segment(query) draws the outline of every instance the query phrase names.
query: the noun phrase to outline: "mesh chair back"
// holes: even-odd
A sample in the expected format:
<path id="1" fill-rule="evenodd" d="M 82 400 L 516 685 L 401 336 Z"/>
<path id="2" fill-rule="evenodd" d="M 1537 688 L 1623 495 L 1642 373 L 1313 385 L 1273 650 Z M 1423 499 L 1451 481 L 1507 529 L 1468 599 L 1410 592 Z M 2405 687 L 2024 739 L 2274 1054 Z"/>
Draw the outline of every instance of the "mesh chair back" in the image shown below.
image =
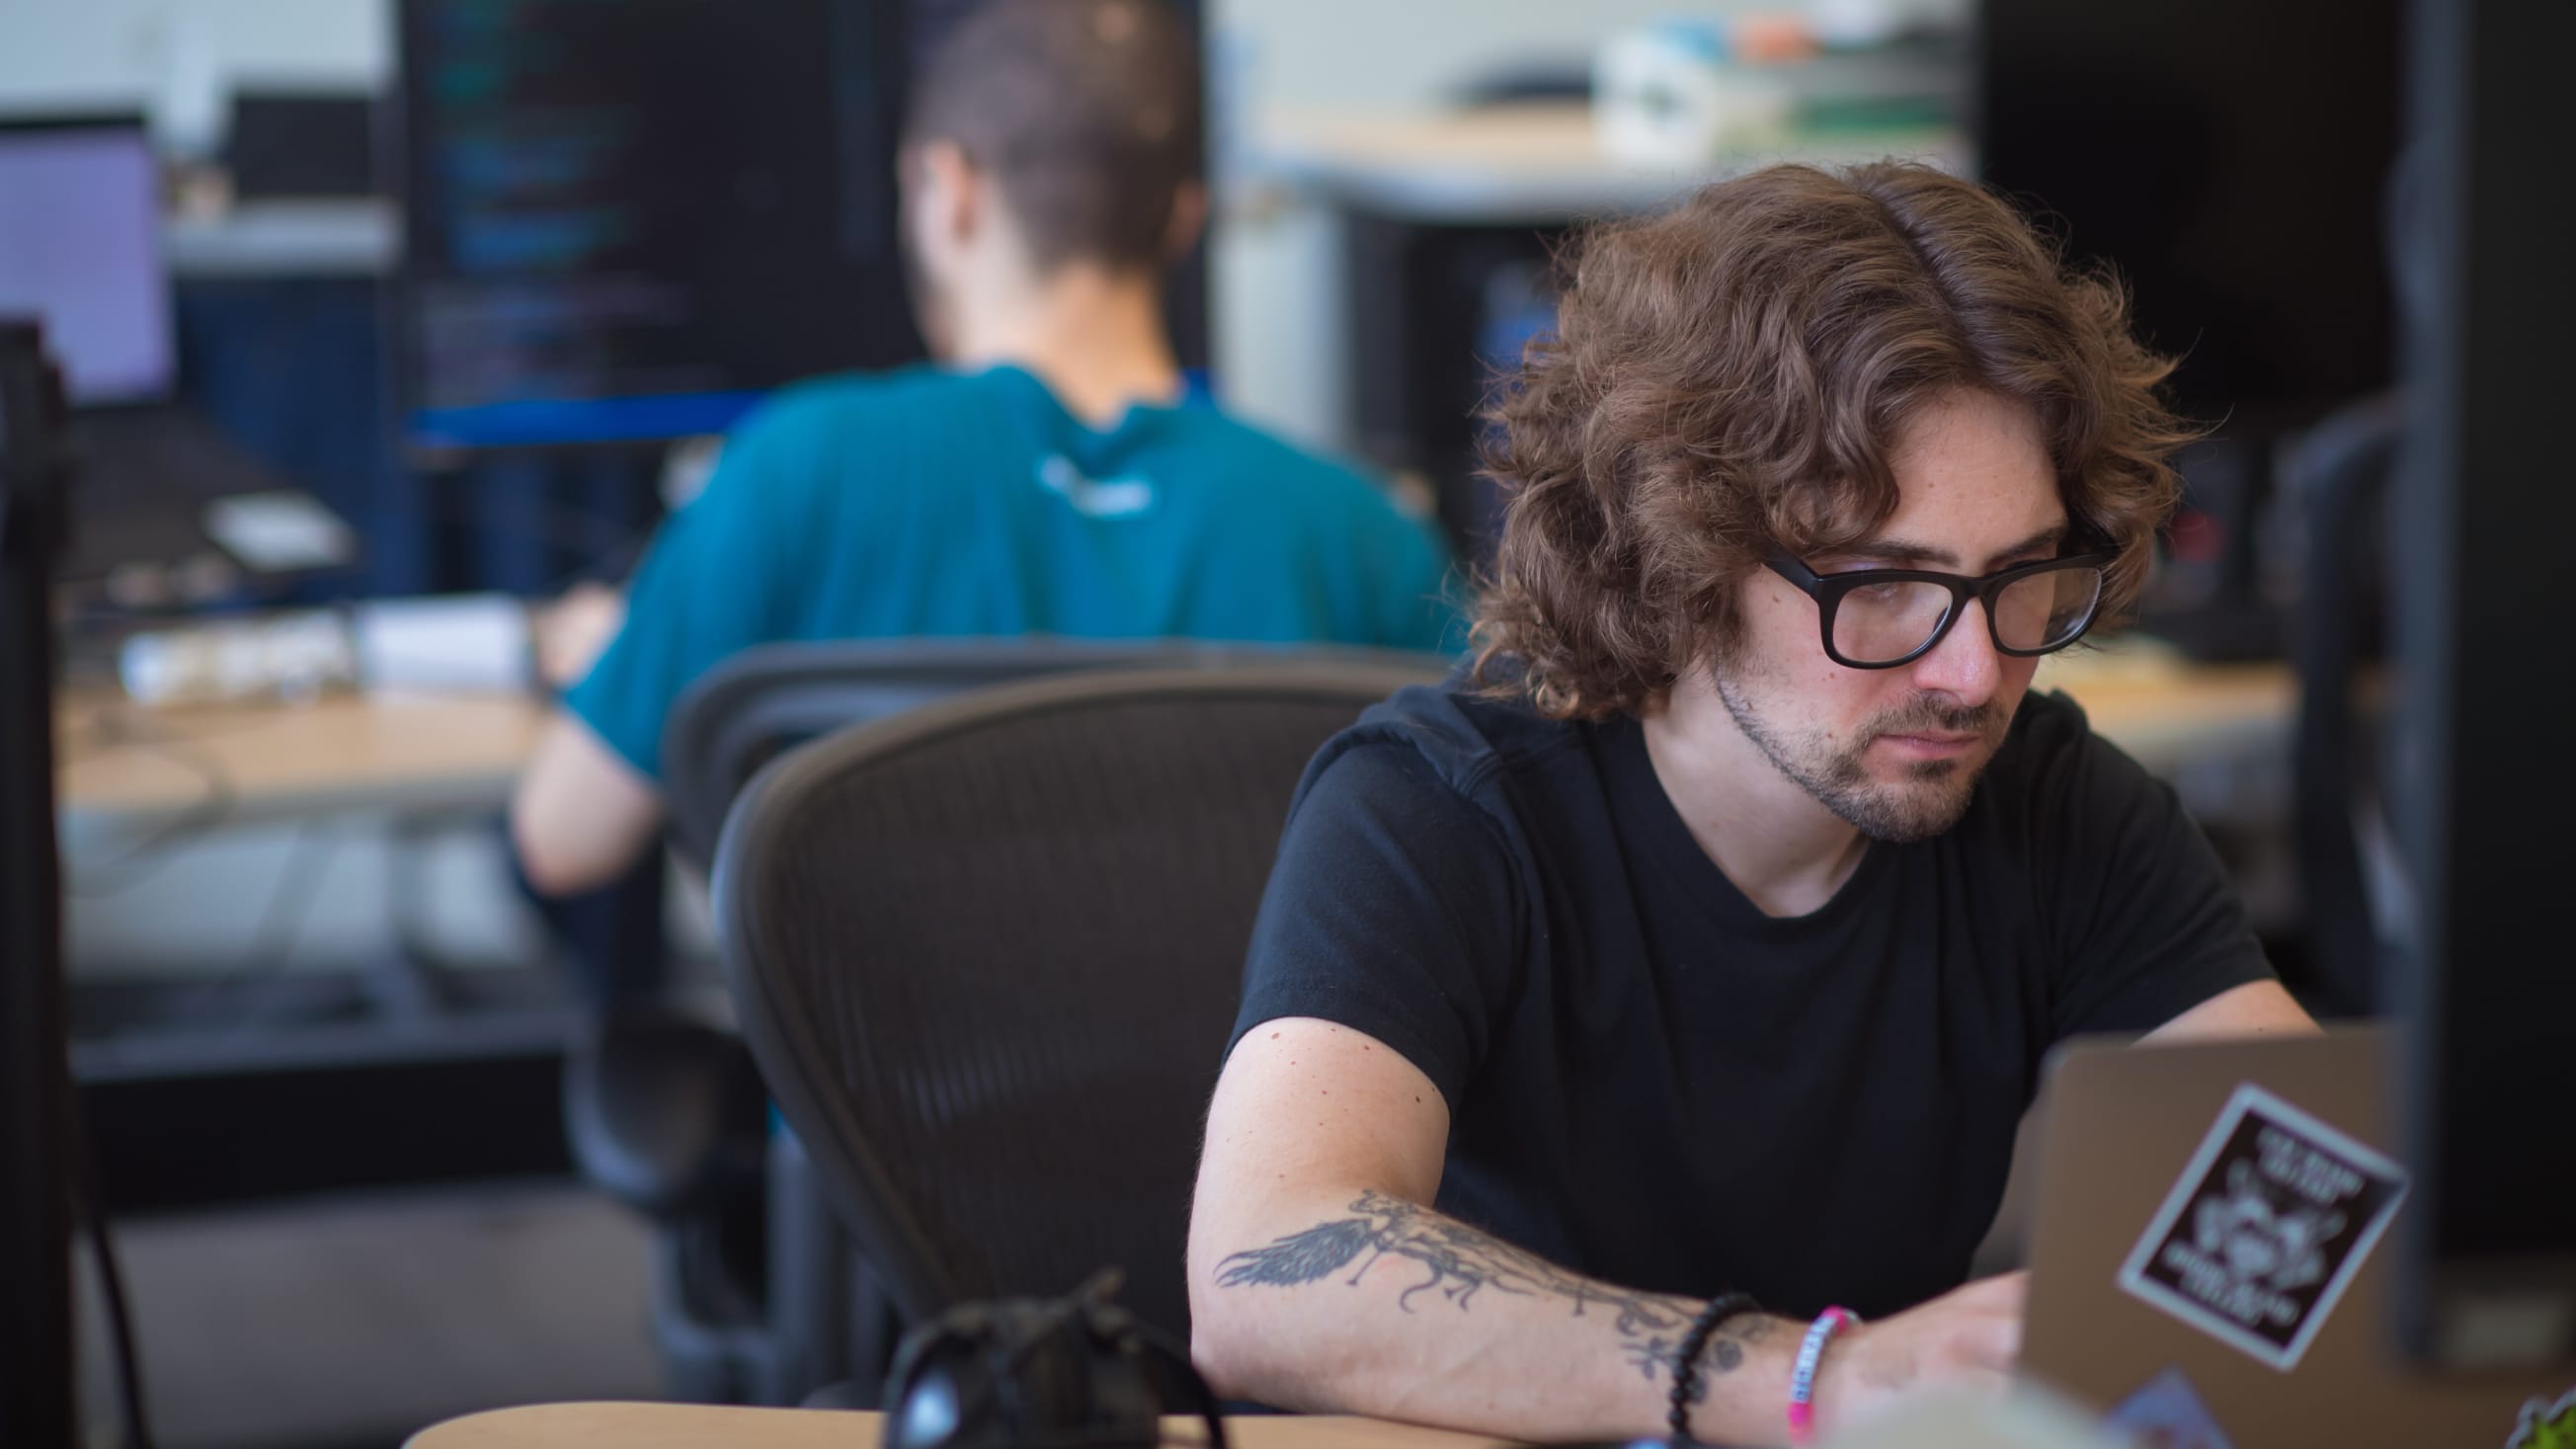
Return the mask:
<path id="1" fill-rule="evenodd" d="M 974 688 L 1083 669 L 1216 667 L 1278 655 L 1278 649 L 1168 641 L 1099 641 L 1037 637 L 976 639 L 887 639 L 776 643 L 738 652 L 700 678 L 675 703 L 664 732 L 663 759 L 669 840 L 685 860 L 702 871 L 712 863 L 728 808 L 758 770 L 786 749 L 851 725 L 886 718 Z M 1379 658 L 1380 650 L 1327 651 L 1359 662 Z"/>
<path id="2" fill-rule="evenodd" d="M 1200 1124 L 1237 999 L 1241 962 L 1293 788 L 1317 746 L 1394 688 L 1439 677 L 1439 662 L 1356 665 L 1249 664 L 1208 670 L 1094 673 L 1000 687 L 818 741 L 779 759 L 746 790 L 726 828 L 714 882 L 719 936 L 745 1030 L 780 1106 L 904 1317 L 917 1322 L 964 1298 L 1067 1292 L 1104 1264 L 1126 1270 L 1125 1304 L 1167 1331 L 1187 1333 L 1182 1254 Z"/>

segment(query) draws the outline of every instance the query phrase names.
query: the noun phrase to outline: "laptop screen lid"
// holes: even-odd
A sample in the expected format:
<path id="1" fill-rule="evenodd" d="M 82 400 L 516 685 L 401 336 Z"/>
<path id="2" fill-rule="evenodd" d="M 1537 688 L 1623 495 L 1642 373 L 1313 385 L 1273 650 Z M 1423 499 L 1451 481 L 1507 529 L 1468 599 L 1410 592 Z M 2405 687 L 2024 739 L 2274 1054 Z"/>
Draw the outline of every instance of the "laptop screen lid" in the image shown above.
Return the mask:
<path id="1" fill-rule="evenodd" d="M 2320 1036 L 2139 1048 L 2108 1041 L 2070 1043 L 2051 1058 L 2042 1095 L 2023 1372 L 2099 1411 L 2128 1401 L 2190 1402 L 2232 1449 L 2290 1449 L 2313 1445 L 2504 1446 L 2514 1441 L 2527 1402 L 2548 1411 L 2573 1384 L 2532 1380 L 2432 1381 L 2394 1354 L 2386 1271 L 2389 1231 L 2404 1208 L 2406 1170 L 2394 1157 L 2387 1032 L 2358 1026 Z"/>

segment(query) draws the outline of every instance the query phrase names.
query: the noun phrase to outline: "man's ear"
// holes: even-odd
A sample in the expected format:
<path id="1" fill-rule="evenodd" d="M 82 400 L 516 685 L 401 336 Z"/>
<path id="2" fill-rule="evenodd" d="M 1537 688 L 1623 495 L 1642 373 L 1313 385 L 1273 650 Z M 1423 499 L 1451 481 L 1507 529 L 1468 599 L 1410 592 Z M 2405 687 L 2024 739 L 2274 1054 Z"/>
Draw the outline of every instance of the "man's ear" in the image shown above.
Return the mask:
<path id="1" fill-rule="evenodd" d="M 987 223 L 990 185 L 956 141 L 934 139 L 914 143 L 908 159 L 918 199 L 932 231 L 950 244 L 963 244 Z"/>
<path id="2" fill-rule="evenodd" d="M 1208 219 L 1210 203 L 1207 189 L 1203 182 L 1192 180 L 1183 182 L 1175 189 L 1170 214 L 1163 241 L 1163 254 L 1167 262 L 1177 261 L 1186 255 L 1199 240 Z"/>

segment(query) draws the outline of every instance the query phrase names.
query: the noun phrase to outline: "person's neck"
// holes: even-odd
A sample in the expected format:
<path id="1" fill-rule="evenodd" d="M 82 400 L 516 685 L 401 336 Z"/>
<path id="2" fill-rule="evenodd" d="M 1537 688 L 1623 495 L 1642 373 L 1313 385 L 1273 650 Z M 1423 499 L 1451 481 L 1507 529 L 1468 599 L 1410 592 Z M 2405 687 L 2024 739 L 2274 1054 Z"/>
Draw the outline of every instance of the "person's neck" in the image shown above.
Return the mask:
<path id="1" fill-rule="evenodd" d="M 1782 772 L 1740 728 L 1703 672 L 1695 671 L 1677 684 L 1665 702 L 1642 719 L 1644 740 L 1658 780 L 1696 842 L 1718 868 L 1765 916 L 1799 917 L 1824 907 L 1850 878 L 1867 851 L 1869 840 Z"/>
<path id="2" fill-rule="evenodd" d="M 1075 417 L 1096 428 L 1114 424 L 1132 405 L 1174 403 L 1183 395 L 1184 381 L 1167 339 L 1155 278 L 1077 263 L 1065 266 L 1042 282 L 994 291 L 961 310 L 953 362 L 969 370 L 1011 363 L 1035 375 Z"/>

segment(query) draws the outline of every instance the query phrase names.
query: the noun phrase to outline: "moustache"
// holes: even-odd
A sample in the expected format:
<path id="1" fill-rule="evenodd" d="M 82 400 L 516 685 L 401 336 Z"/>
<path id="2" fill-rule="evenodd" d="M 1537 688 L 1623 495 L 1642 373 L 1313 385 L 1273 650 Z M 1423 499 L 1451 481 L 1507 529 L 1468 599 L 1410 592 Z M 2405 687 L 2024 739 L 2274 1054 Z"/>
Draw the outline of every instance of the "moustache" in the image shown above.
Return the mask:
<path id="1" fill-rule="evenodd" d="M 1872 721 L 1865 734 L 1870 738 L 1932 731 L 1948 734 L 1973 733 L 1981 737 L 1990 736 L 2001 722 L 2001 711 L 1992 701 L 1974 707 L 1945 704 L 1937 696 L 1921 695 L 1908 703 Z"/>

